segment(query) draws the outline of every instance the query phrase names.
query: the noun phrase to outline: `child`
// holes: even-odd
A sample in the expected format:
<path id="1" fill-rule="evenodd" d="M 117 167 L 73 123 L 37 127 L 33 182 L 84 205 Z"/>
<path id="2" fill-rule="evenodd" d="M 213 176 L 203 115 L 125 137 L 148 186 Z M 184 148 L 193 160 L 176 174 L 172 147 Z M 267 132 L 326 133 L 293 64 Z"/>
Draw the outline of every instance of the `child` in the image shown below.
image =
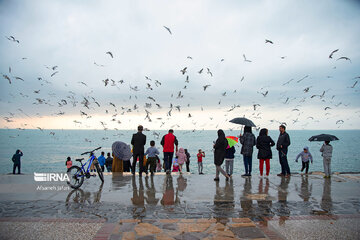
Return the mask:
<path id="1" fill-rule="evenodd" d="M 310 152 L 309 151 L 308 147 L 304 147 L 302 152 L 300 152 L 297 156 L 295 161 L 298 162 L 298 158 L 301 157 L 302 161 L 302 166 L 301 173 L 306 168 L 305 173 L 308 174 L 309 164 L 310 159 L 312 164 L 313 162 L 313 158 Z"/>
<path id="2" fill-rule="evenodd" d="M 160 159 L 157 155 L 156 157 L 157 161 L 156 159 L 157 163 L 156 168 L 156 172 L 161 172 L 162 171 L 162 167 Z"/>
<path id="3" fill-rule="evenodd" d="M 199 174 L 203 174 L 203 166 L 202 161 L 204 156 L 205 158 L 205 152 L 204 152 L 200 149 L 199 148 L 197 156 L 198 160 L 198 168 Z"/>
<path id="4" fill-rule="evenodd" d="M 177 154 L 179 167 L 180 174 L 182 174 L 182 168 L 183 164 L 187 161 L 187 157 L 183 148 L 180 148 Z"/>
<path id="5" fill-rule="evenodd" d="M 151 175 L 154 175 L 154 173 L 156 170 L 157 161 L 159 153 L 159 152 L 155 146 L 155 141 L 152 140 L 150 143 L 150 146 L 146 151 L 144 155 L 147 155 L 148 157 L 148 159 L 146 163 L 146 168 L 147 170 L 149 165 L 150 165 L 150 169 Z"/>
<path id="6" fill-rule="evenodd" d="M 231 178 L 231 176 L 233 173 L 233 169 L 234 155 L 236 151 L 234 146 L 231 147 L 231 148 L 228 146 L 225 151 L 225 160 L 226 172 Z"/>
<path id="7" fill-rule="evenodd" d="M 65 164 L 68 170 L 72 165 L 72 162 L 70 157 L 67 157 L 66 163 Z"/>
<path id="8" fill-rule="evenodd" d="M 172 172 L 178 172 L 179 170 L 178 160 L 177 155 L 173 160 L 173 168 Z"/>
<path id="9" fill-rule="evenodd" d="M 107 156 L 105 163 L 106 167 L 108 172 L 112 172 L 112 169 L 113 159 L 110 154 L 110 151 L 109 153 L 108 151 Z"/>
<path id="10" fill-rule="evenodd" d="M 333 148 L 331 144 L 330 146 L 330 141 L 325 141 L 325 142 L 322 146 L 320 150 L 320 152 L 322 152 L 323 161 L 324 171 L 325 175 L 324 178 L 330 178 L 331 172 L 331 160 Z"/>

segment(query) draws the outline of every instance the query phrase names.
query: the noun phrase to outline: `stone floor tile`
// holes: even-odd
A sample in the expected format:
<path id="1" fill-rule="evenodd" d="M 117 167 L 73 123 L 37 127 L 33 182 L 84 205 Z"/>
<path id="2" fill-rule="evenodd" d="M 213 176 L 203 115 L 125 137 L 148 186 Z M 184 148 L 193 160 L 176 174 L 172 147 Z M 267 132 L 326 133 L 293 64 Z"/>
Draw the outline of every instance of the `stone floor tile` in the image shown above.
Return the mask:
<path id="1" fill-rule="evenodd" d="M 163 232 L 162 231 L 161 229 L 151 224 L 147 223 L 138 223 L 140 224 L 136 225 L 134 229 L 137 234 L 137 235 L 142 236 L 151 235 L 159 233 Z"/>

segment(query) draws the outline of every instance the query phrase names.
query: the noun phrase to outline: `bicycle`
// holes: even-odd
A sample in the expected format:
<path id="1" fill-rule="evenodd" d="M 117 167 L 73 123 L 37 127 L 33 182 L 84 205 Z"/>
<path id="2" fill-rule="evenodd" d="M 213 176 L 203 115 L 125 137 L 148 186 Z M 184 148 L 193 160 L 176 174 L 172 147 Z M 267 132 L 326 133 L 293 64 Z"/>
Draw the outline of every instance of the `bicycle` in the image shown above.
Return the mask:
<path id="1" fill-rule="evenodd" d="M 103 173 L 99 165 L 98 161 L 95 162 L 94 161 L 95 157 L 92 153 L 90 157 L 84 165 L 81 161 L 85 159 L 84 158 L 76 159 L 75 160 L 81 163 L 81 167 L 77 166 L 73 166 L 68 169 L 67 173 L 69 177 L 69 181 L 67 181 L 67 183 L 71 188 L 76 189 L 77 189 L 82 186 L 83 183 L 85 178 L 89 178 L 92 176 L 97 176 L 95 175 L 91 175 L 90 172 L 90 167 L 92 164 L 94 162 L 95 167 L 99 177 L 103 184 L 104 180 Z M 97 150 L 101 149 L 101 147 L 99 147 L 95 149 L 94 150 L 82 153 L 81 155 L 83 155 L 95 152 Z M 85 167 L 87 163 L 88 164 L 87 168 L 85 171 Z"/>

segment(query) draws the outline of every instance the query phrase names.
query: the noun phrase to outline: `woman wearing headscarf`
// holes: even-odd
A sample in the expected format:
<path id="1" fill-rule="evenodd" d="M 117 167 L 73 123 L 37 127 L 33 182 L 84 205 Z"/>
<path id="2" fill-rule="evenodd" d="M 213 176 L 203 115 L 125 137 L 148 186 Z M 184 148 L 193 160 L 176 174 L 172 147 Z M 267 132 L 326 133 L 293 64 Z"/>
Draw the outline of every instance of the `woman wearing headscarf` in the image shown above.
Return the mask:
<path id="1" fill-rule="evenodd" d="M 228 175 L 221 167 L 222 163 L 224 162 L 225 154 L 226 149 L 228 145 L 228 142 L 226 138 L 225 139 L 225 134 L 223 130 L 220 129 L 217 131 L 218 137 L 214 145 L 215 152 L 214 150 L 214 163 L 216 167 L 216 176 L 214 179 L 214 181 L 219 181 L 219 172 L 220 172 L 225 176 L 227 181 L 229 180 L 229 176 Z"/>

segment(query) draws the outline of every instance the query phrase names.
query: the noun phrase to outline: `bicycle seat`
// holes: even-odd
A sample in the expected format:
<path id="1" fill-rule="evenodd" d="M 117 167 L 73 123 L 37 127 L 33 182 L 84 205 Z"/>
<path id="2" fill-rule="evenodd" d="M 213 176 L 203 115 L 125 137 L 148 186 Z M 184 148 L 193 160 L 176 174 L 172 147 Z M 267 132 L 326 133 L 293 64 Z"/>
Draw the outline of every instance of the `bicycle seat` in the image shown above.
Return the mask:
<path id="1" fill-rule="evenodd" d="M 81 159 L 76 159 L 76 161 L 80 162 L 85 159 L 83 158 L 79 158 Z"/>

